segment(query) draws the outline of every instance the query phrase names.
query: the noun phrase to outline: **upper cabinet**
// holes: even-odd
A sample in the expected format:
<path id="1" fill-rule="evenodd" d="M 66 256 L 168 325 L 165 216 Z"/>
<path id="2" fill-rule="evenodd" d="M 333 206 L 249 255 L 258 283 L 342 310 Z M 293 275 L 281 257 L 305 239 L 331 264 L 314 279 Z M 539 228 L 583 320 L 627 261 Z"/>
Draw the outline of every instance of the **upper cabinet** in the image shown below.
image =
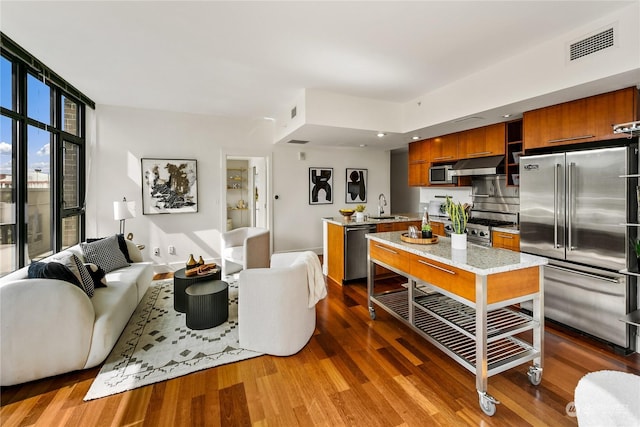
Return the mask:
<path id="1" fill-rule="evenodd" d="M 638 93 L 635 87 L 629 88 L 564 103 L 527 112 L 523 116 L 523 142 L 525 150 L 537 148 L 574 144 L 603 140 L 620 138 L 620 135 L 614 134 L 612 125 L 637 120 L 638 106 Z"/>
<path id="2" fill-rule="evenodd" d="M 417 141 L 409 144 L 408 161 L 408 186 L 428 186 L 428 172 L 430 164 L 430 157 L 429 153 L 430 147 L 427 139 L 423 141 Z"/>
<path id="3" fill-rule="evenodd" d="M 499 123 L 492 125 L 486 126 L 461 132 L 459 133 L 458 146 L 458 157 L 462 159 L 501 155 L 505 154 L 505 123 Z"/>
<path id="4" fill-rule="evenodd" d="M 433 138 L 427 140 L 430 148 L 430 163 L 442 163 L 453 162 L 459 159 L 458 152 L 458 146 L 459 134 L 455 133 Z"/>

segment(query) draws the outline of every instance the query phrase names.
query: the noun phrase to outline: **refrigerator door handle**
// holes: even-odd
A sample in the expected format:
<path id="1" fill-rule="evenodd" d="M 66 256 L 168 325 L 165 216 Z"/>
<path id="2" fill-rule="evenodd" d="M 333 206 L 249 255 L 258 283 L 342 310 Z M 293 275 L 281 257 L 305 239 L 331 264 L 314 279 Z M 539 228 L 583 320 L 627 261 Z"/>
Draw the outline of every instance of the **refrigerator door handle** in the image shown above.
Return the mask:
<path id="1" fill-rule="evenodd" d="M 599 280 L 617 284 L 622 283 L 623 278 L 608 277 L 590 273 L 572 269 L 567 268 L 549 264 L 544 267 L 554 269 L 561 271 L 579 275 Z"/>
<path id="2" fill-rule="evenodd" d="M 559 206 L 558 199 L 560 193 L 559 190 L 559 177 L 560 169 L 561 165 L 556 163 L 554 171 L 554 248 L 560 248 L 560 245 L 558 243 L 558 204 Z"/>
<path id="3" fill-rule="evenodd" d="M 572 221 L 574 210 L 574 187 L 573 189 L 574 181 L 574 173 L 576 164 L 572 161 L 569 165 L 567 173 L 568 175 L 568 179 L 567 214 L 567 226 L 568 230 L 567 237 L 568 235 L 567 249 L 571 251 L 577 248 L 573 246 L 572 235 Z"/>

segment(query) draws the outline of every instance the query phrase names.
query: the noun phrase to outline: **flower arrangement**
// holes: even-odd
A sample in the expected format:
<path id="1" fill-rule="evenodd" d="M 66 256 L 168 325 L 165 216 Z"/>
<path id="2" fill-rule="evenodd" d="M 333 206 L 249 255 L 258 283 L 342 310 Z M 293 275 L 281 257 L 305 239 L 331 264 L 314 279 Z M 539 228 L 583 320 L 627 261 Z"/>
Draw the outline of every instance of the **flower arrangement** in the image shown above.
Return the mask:
<path id="1" fill-rule="evenodd" d="M 355 209 L 357 213 L 358 212 L 364 212 L 366 208 L 366 206 L 362 204 L 358 204 Z"/>
<path id="2" fill-rule="evenodd" d="M 465 233 L 467 222 L 469 218 L 469 214 L 467 210 L 468 206 L 460 203 L 454 203 L 451 198 L 447 196 L 446 201 L 446 211 L 448 214 L 452 223 L 453 232 L 456 234 L 461 234 Z"/>

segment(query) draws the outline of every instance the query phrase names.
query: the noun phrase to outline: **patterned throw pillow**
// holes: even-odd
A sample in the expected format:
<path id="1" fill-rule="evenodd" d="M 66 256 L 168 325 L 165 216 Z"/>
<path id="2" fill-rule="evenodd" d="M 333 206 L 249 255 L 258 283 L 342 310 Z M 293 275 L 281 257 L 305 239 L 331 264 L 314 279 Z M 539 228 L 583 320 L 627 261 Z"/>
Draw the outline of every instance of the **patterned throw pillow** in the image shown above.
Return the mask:
<path id="1" fill-rule="evenodd" d="M 118 243 L 116 235 L 89 243 L 80 243 L 86 262 L 95 264 L 104 269 L 106 274 L 119 268 L 130 266 L 120 249 Z"/>
<path id="2" fill-rule="evenodd" d="M 67 267 L 73 274 L 76 278 L 80 286 L 90 298 L 94 295 L 94 287 L 93 280 L 88 271 L 80 259 L 74 254 L 64 252 L 59 254 L 55 254 L 45 260 L 44 262 L 57 262 Z"/>
<path id="3" fill-rule="evenodd" d="M 107 287 L 106 274 L 104 270 L 100 267 L 95 264 L 89 263 L 84 264 L 87 269 L 93 280 L 94 286 L 97 290 L 97 288 Z"/>
<path id="4" fill-rule="evenodd" d="M 116 239 L 117 237 L 119 247 L 126 259 L 128 263 L 133 263 L 132 259 L 130 257 L 128 249 L 125 238 L 123 234 L 116 234 Z M 102 238 L 87 238 L 85 242 L 90 243 L 100 240 L 104 239 L 104 237 Z"/>

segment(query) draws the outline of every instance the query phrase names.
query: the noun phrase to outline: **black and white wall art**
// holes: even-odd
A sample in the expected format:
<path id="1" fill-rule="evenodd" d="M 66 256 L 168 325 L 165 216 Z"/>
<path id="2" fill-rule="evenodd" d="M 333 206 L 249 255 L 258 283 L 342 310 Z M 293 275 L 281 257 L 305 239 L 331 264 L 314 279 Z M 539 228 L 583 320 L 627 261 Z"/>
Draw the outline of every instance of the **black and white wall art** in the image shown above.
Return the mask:
<path id="1" fill-rule="evenodd" d="M 345 193 L 346 203 L 367 203 L 367 177 L 368 173 L 367 169 L 354 169 L 346 168 L 346 188 Z"/>
<path id="2" fill-rule="evenodd" d="M 197 161 L 193 159 L 166 159 L 145 158 L 141 159 L 142 167 L 142 188 L 143 214 L 188 213 L 198 211 L 197 188 Z"/>
<path id="3" fill-rule="evenodd" d="M 309 204 L 313 205 L 320 204 L 333 204 L 333 168 L 315 167 L 309 167 Z"/>

